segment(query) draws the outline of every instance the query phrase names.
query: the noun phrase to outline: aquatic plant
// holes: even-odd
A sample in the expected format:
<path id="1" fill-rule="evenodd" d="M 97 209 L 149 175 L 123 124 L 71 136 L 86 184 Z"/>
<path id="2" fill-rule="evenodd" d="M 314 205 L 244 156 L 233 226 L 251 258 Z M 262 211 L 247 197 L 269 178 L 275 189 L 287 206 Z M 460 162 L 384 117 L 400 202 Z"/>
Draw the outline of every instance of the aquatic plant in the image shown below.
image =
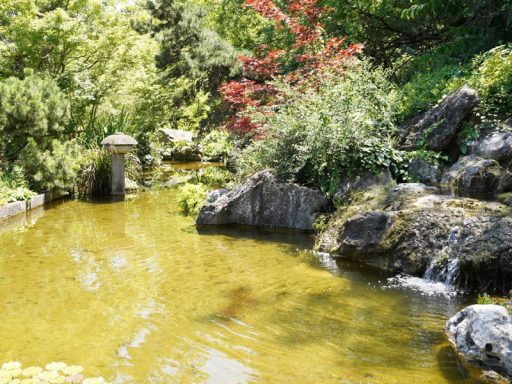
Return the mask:
<path id="1" fill-rule="evenodd" d="M 197 215 L 202 207 L 206 201 L 208 192 L 208 187 L 203 184 L 187 184 L 179 188 L 179 193 L 177 198 L 178 206 L 179 213 L 186 216 L 191 215 Z"/>
<path id="2" fill-rule="evenodd" d="M 68 365 L 63 362 L 54 362 L 46 364 L 44 368 L 33 366 L 22 369 L 22 363 L 15 361 L 11 361 L 2 364 L 0 371 L 0 384 L 58 384 L 62 383 L 83 384 L 109 384 L 103 377 L 95 377 L 87 378 L 82 374 L 83 367 L 76 365 Z"/>

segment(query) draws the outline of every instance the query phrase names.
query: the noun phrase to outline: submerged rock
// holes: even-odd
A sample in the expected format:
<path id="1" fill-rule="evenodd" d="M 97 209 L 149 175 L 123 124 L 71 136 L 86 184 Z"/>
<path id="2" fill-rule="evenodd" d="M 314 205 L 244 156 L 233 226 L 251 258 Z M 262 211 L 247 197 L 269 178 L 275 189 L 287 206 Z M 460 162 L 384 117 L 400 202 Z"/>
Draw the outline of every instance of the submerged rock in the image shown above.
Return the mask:
<path id="1" fill-rule="evenodd" d="M 474 143 L 471 148 L 471 153 L 482 158 L 495 160 L 500 163 L 503 167 L 507 168 L 511 165 L 512 159 L 512 132 L 493 132 L 482 139 Z"/>
<path id="2" fill-rule="evenodd" d="M 502 168 L 498 162 L 494 160 L 485 159 L 472 155 L 462 158 L 456 163 L 443 175 L 442 184 L 450 188 L 454 188 L 459 195 L 472 197 L 493 196 L 503 192 L 508 192 L 512 186 L 512 174 Z"/>
<path id="3" fill-rule="evenodd" d="M 476 91 L 464 85 L 462 88 L 444 98 L 437 106 L 405 123 L 400 129 L 403 138 L 401 146 L 405 149 L 414 149 L 419 147 L 434 151 L 441 151 L 445 150 L 451 141 L 455 138 L 461 122 L 469 116 L 475 106 L 480 102 Z"/>
<path id="4" fill-rule="evenodd" d="M 434 189 L 418 184 L 403 184 L 389 191 L 369 191 L 358 200 L 347 206 L 340 208 L 317 238 L 316 249 L 341 257 L 348 257 L 393 272 L 401 272 L 416 276 L 423 276 L 430 267 L 440 279 L 447 276 L 448 265 L 455 265 L 457 270 L 450 273 L 450 280 L 458 286 L 490 292 L 508 292 L 512 287 L 512 209 L 502 204 L 434 194 Z"/>
<path id="5" fill-rule="evenodd" d="M 448 340 L 462 362 L 470 371 L 473 367 L 484 372 L 478 377 L 485 382 L 509 382 L 512 378 L 512 319 L 504 307 L 496 305 L 472 305 L 459 312 L 446 323 L 445 330 Z"/>
<path id="6" fill-rule="evenodd" d="M 254 175 L 245 182 L 228 193 L 211 196 L 210 202 L 203 206 L 196 221 L 197 226 L 240 224 L 238 225 L 279 227 L 309 231 L 313 229 L 313 225 L 318 213 L 324 212 L 328 204 L 326 197 L 319 191 L 294 184 L 277 181 L 270 171 L 263 171 Z"/>

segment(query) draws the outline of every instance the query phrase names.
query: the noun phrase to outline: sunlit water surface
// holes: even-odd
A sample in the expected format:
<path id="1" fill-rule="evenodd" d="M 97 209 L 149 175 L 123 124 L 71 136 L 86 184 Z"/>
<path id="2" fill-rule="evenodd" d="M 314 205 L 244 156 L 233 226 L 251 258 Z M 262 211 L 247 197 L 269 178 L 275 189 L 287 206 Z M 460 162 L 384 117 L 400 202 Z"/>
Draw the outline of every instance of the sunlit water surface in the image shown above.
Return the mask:
<path id="1" fill-rule="evenodd" d="M 335 263 L 328 257 L 311 253 L 311 238 L 305 235 L 262 231 L 232 230 L 198 233 L 192 219 L 179 216 L 176 210 L 176 189 L 141 193 L 129 201 L 111 202 L 68 201 L 41 212 L 34 212 L 25 225 L 15 222 L 0 229 L 0 361 L 18 360 L 27 365 L 43 365 L 51 360 L 83 365 L 88 376 L 101 375 L 117 383 L 416 383 L 470 383 L 459 370 L 454 356 L 443 340 L 443 323 L 463 305 L 461 296 L 423 293 L 406 285 L 389 284 L 386 276 L 346 262 Z"/>

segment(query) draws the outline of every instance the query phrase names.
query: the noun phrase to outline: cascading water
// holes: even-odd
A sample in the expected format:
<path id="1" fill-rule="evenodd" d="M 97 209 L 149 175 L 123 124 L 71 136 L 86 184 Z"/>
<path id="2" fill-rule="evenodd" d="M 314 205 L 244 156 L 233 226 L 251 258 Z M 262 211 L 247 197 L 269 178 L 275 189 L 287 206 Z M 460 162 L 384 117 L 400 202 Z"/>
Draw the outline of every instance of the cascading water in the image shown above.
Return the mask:
<path id="1" fill-rule="evenodd" d="M 424 274 L 422 278 L 405 275 L 399 275 L 388 279 L 388 284 L 385 288 L 395 288 L 399 287 L 406 288 L 420 292 L 423 295 L 431 296 L 436 295 L 442 295 L 448 297 L 456 296 L 458 292 L 454 286 L 460 272 L 459 265 L 459 258 L 452 255 L 452 247 L 459 241 L 460 231 L 460 227 L 453 227 L 451 230 L 447 240 L 447 244 L 433 259 Z"/>
<path id="2" fill-rule="evenodd" d="M 460 271 L 459 266 L 459 261 L 458 257 L 452 257 L 452 246 L 459 240 L 460 232 L 460 227 L 457 226 L 452 228 L 448 240 L 448 244 L 440 251 L 438 256 L 434 258 L 422 277 L 427 280 L 441 282 L 448 285 L 453 286 L 455 283 Z"/>

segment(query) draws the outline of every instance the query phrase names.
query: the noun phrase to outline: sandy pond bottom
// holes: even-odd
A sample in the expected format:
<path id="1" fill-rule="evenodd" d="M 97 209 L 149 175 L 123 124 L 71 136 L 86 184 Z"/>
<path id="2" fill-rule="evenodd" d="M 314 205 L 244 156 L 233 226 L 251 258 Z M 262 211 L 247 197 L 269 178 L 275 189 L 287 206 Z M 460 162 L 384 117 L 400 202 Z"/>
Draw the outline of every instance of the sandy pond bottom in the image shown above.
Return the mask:
<path id="1" fill-rule="evenodd" d="M 263 231 L 233 230 L 197 233 L 192 219 L 180 217 L 176 211 L 176 189 L 142 193 L 127 202 L 94 202 L 72 201 L 56 205 L 23 226 L 13 226 L 0 232 L 0 361 L 20 360 L 25 366 L 57 361 L 83 365 L 87 376 L 100 375 L 116 383 L 405 383 L 425 384 L 470 383 L 458 369 L 455 357 L 444 341 L 442 331 L 445 320 L 460 308 L 465 298 L 440 294 L 427 295 L 422 291 L 398 284 L 390 287 L 385 276 L 346 262 L 336 263 L 327 257 L 319 257 L 306 250 L 311 248 L 311 238 L 306 235 Z"/>

